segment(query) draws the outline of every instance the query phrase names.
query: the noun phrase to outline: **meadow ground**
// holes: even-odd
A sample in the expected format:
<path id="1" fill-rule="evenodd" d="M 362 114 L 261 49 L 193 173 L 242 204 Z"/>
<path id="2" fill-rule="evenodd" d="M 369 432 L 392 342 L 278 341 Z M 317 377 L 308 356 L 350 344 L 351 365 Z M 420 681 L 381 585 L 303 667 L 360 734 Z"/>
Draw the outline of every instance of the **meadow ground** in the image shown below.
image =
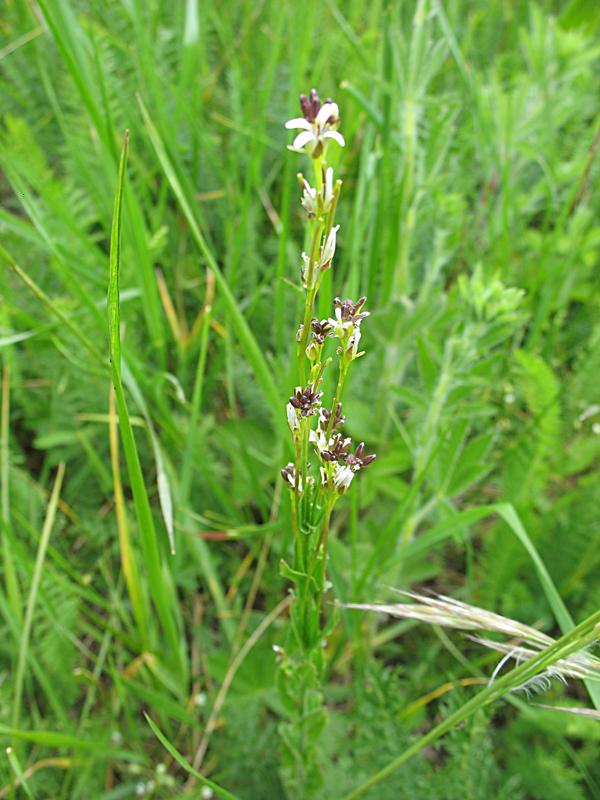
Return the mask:
<path id="1" fill-rule="evenodd" d="M 558 800 L 600 797 L 600 689 L 591 647 L 600 586 L 600 7 L 591 0 L 4 0 L 0 12 L 0 798 L 367 798 L 374 800 Z M 324 543 L 329 545 L 327 580 L 297 570 L 299 544 L 318 537 L 308 523 L 298 530 L 291 492 L 279 470 L 294 457 L 285 403 L 299 381 L 297 323 L 303 318 L 302 250 L 310 248 L 296 172 L 312 175 L 309 157 L 289 152 L 285 120 L 299 115 L 298 94 L 314 87 L 338 103 L 345 148 L 331 142 L 326 159 L 344 183 L 336 208 L 337 247 L 331 268 L 323 273 L 314 316 L 329 318 L 334 297 L 367 298 L 361 345 L 366 355 L 351 367 L 343 393 L 345 432 L 378 456 L 339 499 Z M 474 623 L 472 609 L 422 622 L 424 611 L 399 616 L 341 607 L 403 601 L 393 589 L 438 592 L 534 627 L 560 641 L 535 643 L 535 631 L 503 641 L 490 619 Z M 317 593 L 313 629 L 326 640 L 311 662 L 312 708 L 302 694 L 306 718 L 298 719 L 284 680 L 296 680 L 284 651 L 294 652 L 294 610 L 302 607 L 302 586 Z M 502 654 L 464 635 L 465 625 L 512 654 L 489 685 Z M 563 661 L 585 648 L 589 662 L 581 676 Z M 324 395 L 331 396 L 336 382 L 325 370 Z M 587 709 L 585 715 L 540 706 Z"/>

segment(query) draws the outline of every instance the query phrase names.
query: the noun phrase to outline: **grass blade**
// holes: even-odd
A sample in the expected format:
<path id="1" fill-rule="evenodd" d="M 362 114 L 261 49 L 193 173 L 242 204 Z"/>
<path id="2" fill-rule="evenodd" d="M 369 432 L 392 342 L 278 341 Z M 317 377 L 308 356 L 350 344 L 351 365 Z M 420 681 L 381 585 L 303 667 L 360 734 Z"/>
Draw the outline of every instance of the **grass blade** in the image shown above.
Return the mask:
<path id="1" fill-rule="evenodd" d="M 21 741 L 31 742 L 44 747 L 69 748 L 91 752 L 95 755 L 107 758 L 122 758 L 134 763 L 142 760 L 139 754 L 113 747 L 103 740 L 95 739 L 88 739 L 77 735 L 47 730 L 26 730 L 0 724 L 0 736 Z"/>
<path id="2" fill-rule="evenodd" d="M 7 597 L 16 621 L 20 625 L 22 621 L 22 602 L 13 549 L 14 545 L 10 517 L 10 466 L 9 453 L 10 381 L 10 372 L 9 367 L 6 362 L 3 367 L 0 412 L 0 522 L 2 529 L 2 558 Z"/>
<path id="3" fill-rule="evenodd" d="M 177 763 L 206 786 L 210 788 L 216 795 L 226 800 L 239 800 L 236 796 L 222 788 L 193 768 L 168 740 L 149 716 L 145 713 L 145 718 L 153 732 L 165 748 Z"/>
<path id="4" fill-rule="evenodd" d="M 183 656 L 173 615 L 164 581 L 166 576 L 162 569 L 155 527 L 123 388 L 121 361 L 119 281 L 122 205 L 124 181 L 128 144 L 128 134 L 126 134 L 120 163 L 111 235 L 108 300 L 110 361 L 122 442 L 133 496 L 144 560 L 153 601 L 171 650 L 177 657 L 180 667 L 183 668 Z"/>
<path id="5" fill-rule="evenodd" d="M 62 462 L 58 467 L 39 542 L 31 585 L 28 598 L 24 621 L 19 644 L 19 652 L 16 673 L 12 717 L 13 725 L 18 725 L 22 696 L 26 662 L 33 619 L 45 556 L 54 522 L 64 475 L 65 466 Z"/>
<path id="6" fill-rule="evenodd" d="M 16 785 L 20 786 L 30 800 L 34 800 L 34 795 L 23 773 L 23 771 L 19 761 L 12 747 L 7 747 L 6 752 L 9 763 L 15 774 L 16 778 Z"/>
<path id="7" fill-rule="evenodd" d="M 168 537 L 171 554 L 175 555 L 175 545 L 173 529 L 173 506 L 171 490 L 165 466 L 163 451 L 148 409 L 140 388 L 133 374 L 124 360 L 122 364 L 123 380 L 130 394 L 144 417 L 150 438 L 155 462 L 159 500 L 160 506 Z"/>
<path id="8" fill-rule="evenodd" d="M 495 505 L 495 510 L 509 526 L 522 544 L 532 561 L 536 570 L 545 595 L 561 630 L 565 634 L 572 630 L 574 626 L 574 621 L 558 592 L 550 575 L 522 523 L 514 507 L 509 503 L 501 503 Z M 600 710 L 600 685 L 586 679 L 585 684 L 590 697 L 596 708 Z"/>
<path id="9" fill-rule="evenodd" d="M 140 576 L 131 541 L 125 505 L 125 501 L 120 474 L 117 419 L 116 414 L 114 390 L 111 386 L 109 405 L 109 430 L 112 476 L 114 490 L 115 508 L 122 568 L 135 619 L 137 624 L 141 645 L 144 650 L 148 648 L 148 620 L 149 616 L 146 606 L 146 597 Z"/>

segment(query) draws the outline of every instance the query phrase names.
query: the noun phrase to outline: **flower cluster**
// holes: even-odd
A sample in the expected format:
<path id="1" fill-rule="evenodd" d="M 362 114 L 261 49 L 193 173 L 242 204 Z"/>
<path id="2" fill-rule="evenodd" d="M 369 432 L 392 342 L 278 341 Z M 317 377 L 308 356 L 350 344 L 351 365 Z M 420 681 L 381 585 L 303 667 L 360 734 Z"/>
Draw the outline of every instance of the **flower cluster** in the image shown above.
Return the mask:
<path id="1" fill-rule="evenodd" d="M 285 467 L 281 469 L 281 474 L 284 480 L 289 484 L 292 489 L 296 489 L 296 470 L 295 466 L 293 462 L 289 462 Z M 302 494 L 301 474 L 302 473 L 298 472 L 298 491 Z"/>
<path id="2" fill-rule="evenodd" d="M 333 433 L 334 429 L 345 421 L 342 412 L 342 404 L 338 403 L 332 418 L 331 412 L 322 408 L 317 429 L 310 431 L 309 440 L 313 443 L 316 455 L 321 463 L 320 472 L 322 484 L 326 486 L 332 486 L 340 494 L 344 493 L 349 487 L 355 475 L 360 469 L 364 469 L 375 460 L 376 454 L 365 455 L 365 445 L 362 441 L 356 448 L 355 453 L 349 452 L 353 442 L 350 437 L 345 437 L 339 432 Z"/>
<path id="3" fill-rule="evenodd" d="M 358 346 L 361 336 L 361 321 L 370 315 L 368 311 L 361 311 L 367 298 L 362 296 L 355 304 L 349 299 L 342 301 L 336 297 L 334 301 L 334 316 L 320 321 L 316 318 L 311 319 L 310 330 L 307 337 L 306 355 L 312 363 L 321 357 L 323 346 L 327 338 L 337 338 L 340 342 L 337 355 L 344 356 L 350 361 L 357 359 L 363 355 L 364 351 L 358 351 Z M 305 334 L 303 324 L 298 329 L 296 339 L 298 343 L 302 342 Z"/>
<path id="4" fill-rule="evenodd" d="M 324 392 L 316 392 L 310 384 L 304 390 L 297 386 L 294 393 L 289 399 L 290 405 L 299 412 L 301 416 L 311 416 L 317 414 L 320 407 L 320 402 Z"/>
<path id="5" fill-rule="evenodd" d="M 300 95 L 301 116 L 285 123 L 287 129 L 301 129 L 290 149 L 308 154 L 313 162 L 315 178 L 314 187 L 302 174 L 298 175 L 301 192 L 301 205 L 306 214 L 311 236 L 310 248 L 302 252 L 301 283 L 306 293 L 304 319 L 296 334 L 301 382 L 289 399 L 286 409 L 288 422 L 296 450 L 296 463 L 290 462 L 282 471 L 283 478 L 295 493 L 302 494 L 300 478 L 304 474 L 306 486 L 311 479 L 307 445 L 313 444 L 319 467 L 321 497 L 327 507 L 332 507 L 334 499 L 348 489 L 356 473 L 365 468 L 374 460 L 375 455 L 365 455 L 365 446 L 362 442 L 354 449 L 350 438 L 344 436 L 340 430 L 345 421 L 342 411 L 341 396 L 349 365 L 363 354 L 359 349 L 362 322 L 370 314 L 365 310 L 366 296 L 357 300 L 334 298 L 332 317 L 321 319 L 314 316 L 315 302 L 323 274 L 331 269 L 335 255 L 339 225 L 333 224 L 342 181 L 334 181 L 334 170 L 326 164 L 327 147 L 331 140 L 344 147 L 345 142 L 338 130 L 340 120 L 338 105 L 329 98 L 323 104 L 314 88 L 308 96 Z M 334 358 L 324 356 L 327 339 L 337 339 L 336 353 L 339 360 L 338 386 L 331 407 L 323 408 L 321 387 L 324 371 Z M 310 421 L 318 414 L 317 426 Z"/>
<path id="6" fill-rule="evenodd" d="M 334 430 L 345 423 L 346 417 L 342 415 L 342 406 L 341 402 L 338 402 L 333 414 L 333 420 L 330 425 L 330 422 L 332 415 L 328 409 L 323 408 L 321 411 L 321 415 L 319 421 L 319 427 L 324 430 L 328 428 Z"/>
<path id="7" fill-rule="evenodd" d="M 316 391 L 310 383 L 303 389 L 299 385 L 290 397 L 286 408 L 288 424 L 294 437 L 301 429 L 301 419 L 318 414 L 321 408 L 321 399 L 324 393 Z"/>
<path id="8" fill-rule="evenodd" d="M 322 187 L 320 191 L 310 185 L 302 173 L 298 173 L 298 178 L 302 191 L 301 204 L 310 220 L 314 219 L 331 211 L 336 201 L 336 193 L 333 181 L 333 169 L 330 167 L 324 171 L 322 178 Z"/>
<path id="9" fill-rule="evenodd" d="M 361 323 L 363 319 L 369 316 L 369 312 L 362 310 L 367 298 L 364 296 L 354 303 L 349 299 L 341 301 L 339 297 L 334 298 L 335 317 L 328 320 L 332 328 L 332 335 L 338 338 L 341 343 L 342 353 L 346 353 L 350 360 L 354 360 L 364 355 L 364 351 L 357 351 L 361 336 Z"/>
<path id="10" fill-rule="evenodd" d="M 331 585 L 327 578 L 328 549 L 334 506 L 349 488 L 356 474 L 370 465 L 376 455 L 366 455 L 363 441 L 355 446 L 342 430 L 346 420 L 341 406 L 348 373 L 353 361 L 360 356 L 361 323 L 369 315 L 364 309 L 366 297 L 356 301 L 335 299 L 331 315 L 317 316 L 317 298 L 325 274 L 333 269 L 339 230 L 335 217 L 342 184 L 326 161 L 329 146 L 332 141 L 344 147 L 344 140 L 339 131 L 339 107 L 330 98 L 322 104 L 314 88 L 308 96 L 300 95 L 302 117 L 287 121 L 286 129 L 300 129 L 290 149 L 309 155 L 314 177 L 309 180 L 299 173 L 300 198 L 306 230 L 307 247 L 301 256 L 300 281 L 304 291 L 304 312 L 295 334 L 298 382 L 286 405 L 287 420 L 291 433 L 294 455 L 281 471 L 283 482 L 290 491 L 290 525 L 294 542 L 292 566 L 281 560 L 281 573 L 294 585 L 291 591 L 289 647 L 275 649 L 279 666 L 281 696 L 285 707 L 290 711 L 290 722 L 285 728 L 286 753 L 289 749 L 290 796 L 308 796 L 301 787 L 317 786 L 319 753 L 316 744 L 326 718 L 321 689 L 324 673 L 323 645 L 332 623 L 322 624 L 327 615 L 324 598 Z M 333 395 L 325 401 L 323 388 L 335 361 L 337 365 L 337 383 L 332 375 Z M 307 699 L 310 695 L 310 717 L 320 724 L 306 725 Z"/>

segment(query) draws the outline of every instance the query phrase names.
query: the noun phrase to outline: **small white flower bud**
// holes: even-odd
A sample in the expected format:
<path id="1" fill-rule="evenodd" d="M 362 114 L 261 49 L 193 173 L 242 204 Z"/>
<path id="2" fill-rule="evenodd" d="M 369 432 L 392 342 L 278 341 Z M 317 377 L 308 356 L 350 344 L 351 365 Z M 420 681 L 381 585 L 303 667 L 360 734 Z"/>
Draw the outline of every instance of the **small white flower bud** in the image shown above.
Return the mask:
<path id="1" fill-rule="evenodd" d="M 318 205 L 317 190 L 313 188 L 304 178 L 303 183 L 303 193 L 301 201 L 302 206 L 306 212 L 309 219 L 314 219 L 318 213 Z"/>
<path id="2" fill-rule="evenodd" d="M 291 403 L 286 404 L 287 423 L 293 435 L 300 430 L 300 420 L 299 416 L 298 411 Z"/>
<path id="3" fill-rule="evenodd" d="M 322 193 L 322 200 L 323 212 L 326 213 L 330 210 L 334 201 L 333 178 L 333 168 L 329 167 L 325 173 L 325 178 Z"/>
<path id="4" fill-rule="evenodd" d="M 345 493 L 348 489 L 354 477 L 354 473 L 352 469 L 346 465 L 342 467 L 338 468 L 334 477 L 334 484 L 338 492 L 341 494 Z"/>
<path id="5" fill-rule="evenodd" d="M 307 346 L 305 351 L 307 358 L 311 361 L 315 361 L 319 358 L 321 347 L 313 341 Z"/>
<path id="6" fill-rule="evenodd" d="M 319 266 L 321 270 L 327 270 L 335 254 L 337 231 L 341 226 L 337 225 L 332 228 L 323 247 L 319 261 Z"/>
<path id="7" fill-rule="evenodd" d="M 310 273 L 310 259 L 304 251 L 302 255 L 303 266 L 301 268 L 301 280 L 302 286 L 306 289 L 315 287 L 319 272 L 319 265 L 315 263 L 313 264 L 312 277 Z M 310 277 L 310 286 L 308 286 Z"/>

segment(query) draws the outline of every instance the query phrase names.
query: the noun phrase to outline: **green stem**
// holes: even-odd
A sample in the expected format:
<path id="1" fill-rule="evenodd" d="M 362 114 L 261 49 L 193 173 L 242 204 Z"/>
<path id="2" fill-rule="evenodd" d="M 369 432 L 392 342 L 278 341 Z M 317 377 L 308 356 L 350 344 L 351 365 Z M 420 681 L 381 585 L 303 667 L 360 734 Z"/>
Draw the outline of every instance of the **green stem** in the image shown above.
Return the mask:
<path id="1" fill-rule="evenodd" d="M 316 187 L 318 193 L 322 190 L 323 184 L 323 171 L 326 167 L 326 163 L 322 157 L 316 159 L 312 159 L 313 166 L 314 170 Z"/>
<path id="2" fill-rule="evenodd" d="M 321 240 L 323 225 L 319 219 L 315 224 L 311 246 L 308 270 L 306 281 L 307 285 L 305 306 L 301 338 L 298 348 L 299 371 L 301 384 L 304 388 L 306 379 L 306 360 L 305 351 L 307 346 L 310 324 L 313 314 L 314 303 L 316 295 L 317 285 L 313 286 L 315 262 L 318 246 Z"/>
<path id="3" fill-rule="evenodd" d="M 327 552 L 331 515 L 335 501 L 335 497 L 330 494 L 326 501 L 326 509 L 324 518 L 317 544 L 313 553 L 313 556 L 309 570 L 307 574 L 307 580 L 310 581 L 317 563 L 320 549 L 323 548 L 325 562 L 327 558 Z"/>
<path id="4" fill-rule="evenodd" d="M 346 360 L 345 352 L 340 358 L 338 379 L 335 396 L 332 405 L 330 417 L 326 431 L 326 439 L 328 440 L 332 432 L 335 415 L 337 407 L 341 400 L 344 385 L 348 370 L 349 364 Z M 345 348 L 345 342 L 341 346 Z"/>
<path id="5" fill-rule="evenodd" d="M 302 462 L 302 456 L 301 443 L 296 438 L 295 443 L 295 467 L 294 486 L 292 495 L 292 519 L 294 538 L 295 540 L 299 533 L 300 528 L 299 524 L 300 488 L 300 478 Z"/>

